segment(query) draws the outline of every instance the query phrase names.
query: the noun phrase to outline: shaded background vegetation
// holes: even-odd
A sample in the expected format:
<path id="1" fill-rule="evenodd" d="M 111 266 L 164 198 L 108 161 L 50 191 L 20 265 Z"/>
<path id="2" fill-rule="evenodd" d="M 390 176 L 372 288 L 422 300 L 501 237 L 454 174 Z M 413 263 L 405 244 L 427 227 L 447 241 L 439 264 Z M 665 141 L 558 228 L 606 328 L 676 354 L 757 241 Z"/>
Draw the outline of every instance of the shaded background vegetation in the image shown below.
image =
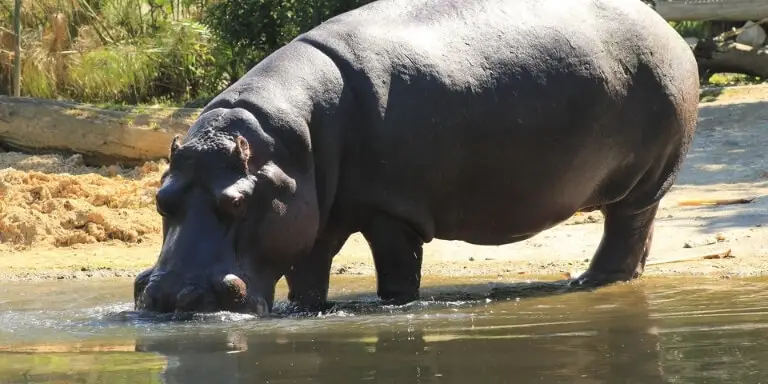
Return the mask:
<path id="1" fill-rule="evenodd" d="M 331 17 L 371 1 L 366 0 L 22 0 L 22 96 L 74 100 L 83 102 L 128 104 L 147 103 L 199 106 L 237 79 L 262 58 L 303 32 Z M 12 83 L 13 42 L 13 0 L 2 0 L 3 15 L 0 19 L 0 93 L 10 94 Z"/>
<path id="2" fill-rule="evenodd" d="M 303 32 L 338 14 L 367 3 L 373 0 L 22 0 L 22 96 L 71 100 L 99 104 L 124 104 L 157 103 L 177 105 L 200 106 L 242 75 L 262 58 Z M 0 19 L 0 93 L 9 94 L 12 86 L 13 36 L 12 28 L 13 0 L 1 0 L 3 13 Z M 684 36 L 698 36 L 704 33 L 704 23 L 687 22 L 673 24 Z"/>

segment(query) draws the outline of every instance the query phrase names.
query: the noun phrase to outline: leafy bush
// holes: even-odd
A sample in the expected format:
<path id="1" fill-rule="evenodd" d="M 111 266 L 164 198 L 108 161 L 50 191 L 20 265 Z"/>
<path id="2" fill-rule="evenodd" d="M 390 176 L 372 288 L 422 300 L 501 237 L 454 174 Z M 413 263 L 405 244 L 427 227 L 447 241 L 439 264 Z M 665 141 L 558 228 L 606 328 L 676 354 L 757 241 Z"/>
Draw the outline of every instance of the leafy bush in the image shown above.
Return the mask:
<path id="1" fill-rule="evenodd" d="M 33 0 L 23 5 L 22 14 L 23 33 L 22 40 L 22 95 L 43 98 L 59 98 L 98 103 L 138 103 L 152 101 L 169 101 L 180 103 L 190 99 L 210 98 L 226 86 L 226 80 L 216 55 L 219 50 L 206 26 L 195 21 L 204 3 L 185 0 L 183 4 L 174 0 L 74 0 L 68 3 L 57 0 Z M 10 93 L 11 85 L 12 59 L 13 44 L 11 8 L 0 21 L 0 52 L 7 52 L 0 56 L 0 89 Z M 174 9 L 174 5 L 184 5 L 184 9 Z"/>
<path id="2" fill-rule="evenodd" d="M 63 98 L 96 103 L 119 103 L 168 102 L 199 106 L 242 76 L 260 60 L 305 31 L 332 17 L 368 3 L 373 0 L 70 0 L 25 0 L 22 10 L 22 95 L 44 98 Z M 13 41 L 12 31 L 12 6 L 7 6 L 0 20 L 0 90 L 10 93 L 11 83 Z M 702 37 L 708 24 L 700 22 L 672 22 L 673 27 L 684 36 Z M 652 7 L 653 1 L 643 0 Z"/>
<path id="3" fill-rule="evenodd" d="M 258 61 L 302 33 L 319 24 L 326 19 L 368 3 L 373 0 L 220 0 L 208 6 L 202 20 L 216 36 L 221 44 L 227 47 L 228 55 L 227 68 L 232 79 L 239 78 Z"/>

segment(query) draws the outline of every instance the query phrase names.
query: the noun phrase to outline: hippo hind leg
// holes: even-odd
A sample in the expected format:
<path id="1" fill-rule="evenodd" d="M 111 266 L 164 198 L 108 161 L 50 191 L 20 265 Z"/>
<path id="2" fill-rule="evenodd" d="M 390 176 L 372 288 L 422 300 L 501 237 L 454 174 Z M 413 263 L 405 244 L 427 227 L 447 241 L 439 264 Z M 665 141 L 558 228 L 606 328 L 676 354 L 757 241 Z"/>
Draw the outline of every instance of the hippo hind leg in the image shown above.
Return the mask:
<path id="1" fill-rule="evenodd" d="M 684 143 L 678 151 L 674 151 L 665 158 L 659 167 L 651 167 L 635 186 L 629 194 L 619 201 L 603 206 L 601 210 L 605 218 L 603 236 L 596 252 L 586 272 L 571 282 L 572 285 L 600 286 L 620 281 L 628 281 L 639 277 L 643 274 L 647 258 L 651 247 L 654 229 L 654 222 L 660 201 L 671 187 L 679 171 L 679 166 L 689 145 Z"/>
<path id="2" fill-rule="evenodd" d="M 605 219 L 603 236 L 596 252 L 586 272 L 570 283 L 579 285 L 598 286 L 621 281 L 628 281 L 640 277 L 643 272 L 653 237 L 653 223 L 658 207 L 658 202 L 639 211 L 626 211 L 619 206 L 609 205 L 602 209 Z"/>
<path id="3" fill-rule="evenodd" d="M 361 232 L 371 248 L 377 276 L 377 294 L 382 301 L 389 304 L 403 304 L 419 299 L 419 293 L 424 242 L 420 235 L 409 225 L 403 221 L 388 215 L 376 215 L 362 228 Z"/>

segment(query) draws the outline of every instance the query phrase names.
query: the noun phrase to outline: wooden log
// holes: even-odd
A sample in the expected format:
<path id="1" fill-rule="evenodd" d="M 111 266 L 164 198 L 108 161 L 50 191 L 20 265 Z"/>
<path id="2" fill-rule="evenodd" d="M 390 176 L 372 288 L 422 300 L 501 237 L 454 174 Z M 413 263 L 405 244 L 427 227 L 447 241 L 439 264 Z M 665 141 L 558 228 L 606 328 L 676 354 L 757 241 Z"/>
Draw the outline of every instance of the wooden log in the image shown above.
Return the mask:
<path id="1" fill-rule="evenodd" d="M 190 125 L 200 112 L 196 109 L 166 108 L 142 108 L 132 111 L 122 111 L 108 110 L 86 105 L 61 101 L 0 96 L 0 147 L 30 153 L 80 153 L 88 165 L 108 165 L 119 163 L 128 166 L 139 165 L 143 162 L 167 158 L 171 141 L 175 134 L 185 135 Z"/>
<path id="2" fill-rule="evenodd" d="M 655 0 L 655 9 L 666 21 L 700 21 L 715 20 L 738 21 L 757 20 L 768 17 L 768 1 L 764 0 Z"/>
<path id="3" fill-rule="evenodd" d="M 765 48 L 759 49 L 754 49 L 745 45 L 731 42 L 720 45 L 715 44 L 711 42 L 701 42 L 694 50 L 694 54 L 699 65 L 700 71 L 703 77 L 707 77 L 714 73 L 736 73 L 764 78 L 768 78 L 768 52 Z"/>

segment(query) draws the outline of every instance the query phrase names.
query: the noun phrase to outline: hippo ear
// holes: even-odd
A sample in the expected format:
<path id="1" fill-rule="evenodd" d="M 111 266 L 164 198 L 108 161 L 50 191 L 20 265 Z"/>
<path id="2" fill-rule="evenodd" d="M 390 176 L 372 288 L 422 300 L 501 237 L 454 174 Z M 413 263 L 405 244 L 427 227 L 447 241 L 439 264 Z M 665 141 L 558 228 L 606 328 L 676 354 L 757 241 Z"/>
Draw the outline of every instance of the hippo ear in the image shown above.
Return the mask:
<path id="1" fill-rule="evenodd" d="M 170 147 L 170 154 L 172 155 L 178 150 L 180 146 L 179 141 L 180 143 L 180 138 L 181 136 L 177 134 L 173 138 Z"/>
<path id="2" fill-rule="evenodd" d="M 235 151 L 239 156 L 245 164 L 247 168 L 247 165 L 251 155 L 250 150 L 250 146 L 247 140 L 242 136 L 237 136 L 235 140 L 236 145 L 235 147 Z"/>

